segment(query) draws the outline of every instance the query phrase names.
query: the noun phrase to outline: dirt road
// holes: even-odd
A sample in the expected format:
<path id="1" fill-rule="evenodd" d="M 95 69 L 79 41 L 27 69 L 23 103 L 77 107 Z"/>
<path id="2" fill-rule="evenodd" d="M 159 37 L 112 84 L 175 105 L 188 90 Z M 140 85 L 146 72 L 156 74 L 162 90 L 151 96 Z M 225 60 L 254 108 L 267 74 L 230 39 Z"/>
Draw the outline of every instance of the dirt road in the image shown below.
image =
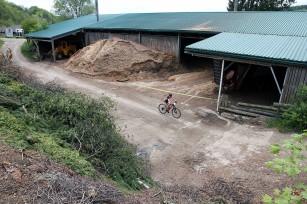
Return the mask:
<path id="1" fill-rule="evenodd" d="M 118 118 L 117 122 L 127 139 L 138 146 L 139 154 L 147 155 L 151 163 L 151 177 L 168 189 L 194 189 L 199 197 L 203 191 L 213 196 L 221 196 L 235 201 L 256 203 L 260 201 L 260 195 L 271 192 L 274 187 L 288 182 L 283 176 L 277 175 L 265 167 L 265 162 L 273 157 L 267 152 L 270 145 L 287 137 L 286 135 L 264 128 L 238 124 L 220 117 L 213 111 L 205 107 L 214 107 L 215 101 L 181 95 L 175 95 L 182 113 L 181 119 L 175 119 L 169 114 L 164 115 L 160 114 L 157 108 L 158 104 L 162 102 L 162 97 L 165 93 L 158 90 L 149 89 L 144 87 L 151 87 L 153 83 L 147 82 L 122 83 L 118 82 L 108 82 L 98 79 L 73 74 L 61 68 L 62 62 L 30 62 L 21 55 L 19 46 L 24 42 L 19 39 L 5 39 L 4 48 L 8 46 L 13 50 L 13 61 L 20 66 L 27 72 L 33 73 L 44 83 L 54 81 L 71 90 L 84 92 L 98 98 L 103 94 L 111 97 L 117 104 L 117 109 L 114 114 Z M 184 90 L 174 82 L 154 82 L 155 86 L 160 83 L 162 88 L 165 84 L 173 90 Z"/>

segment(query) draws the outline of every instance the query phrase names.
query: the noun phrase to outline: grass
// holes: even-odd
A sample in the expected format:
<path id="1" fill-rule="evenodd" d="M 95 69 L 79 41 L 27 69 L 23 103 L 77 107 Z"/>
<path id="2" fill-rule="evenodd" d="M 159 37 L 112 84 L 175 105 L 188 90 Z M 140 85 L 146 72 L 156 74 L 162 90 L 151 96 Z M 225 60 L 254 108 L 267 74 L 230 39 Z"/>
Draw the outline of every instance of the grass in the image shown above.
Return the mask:
<path id="1" fill-rule="evenodd" d="M 280 132 L 287 133 L 293 132 L 293 129 L 289 127 L 284 123 L 283 119 L 279 118 L 272 118 L 267 120 L 267 127 L 272 128 L 277 128 Z"/>
<path id="2" fill-rule="evenodd" d="M 34 43 L 30 41 L 30 42 L 27 41 L 23 43 L 21 47 L 21 51 L 24 56 L 29 59 L 32 60 L 34 59 L 35 51 L 35 47 Z"/>
<path id="3" fill-rule="evenodd" d="M 105 97 L 99 100 L 95 100 L 87 96 L 77 93 L 70 93 L 55 85 L 45 85 L 35 84 L 29 85 L 20 83 L 5 75 L 0 75 L 0 134 L 5 136 L 0 138 L 9 145 L 22 149 L 30 148 L 44 153 L 50 156 L 54 160 L 62 163 L 81 175 L 85 175 L 95 177 L 102 174 L 115 181 L 120 187 L 132 190 L 137 190 L 143 188 L 138 182 L 138 178 L 150 184 L 153 184 L 152 180 L 141 170 L 146 166 L 146 161 L 136 156 L 135 147 L 127 142 L 120 133 L 110 112 L 114 109 L 114 104 L 109 98 Z"/>
<path id="4" fill-rule="evenodd" d="M 1 38 L 0 41 L 0 48 L 2 48 L 2 47 L 4 43 L 4 42 Z"/>

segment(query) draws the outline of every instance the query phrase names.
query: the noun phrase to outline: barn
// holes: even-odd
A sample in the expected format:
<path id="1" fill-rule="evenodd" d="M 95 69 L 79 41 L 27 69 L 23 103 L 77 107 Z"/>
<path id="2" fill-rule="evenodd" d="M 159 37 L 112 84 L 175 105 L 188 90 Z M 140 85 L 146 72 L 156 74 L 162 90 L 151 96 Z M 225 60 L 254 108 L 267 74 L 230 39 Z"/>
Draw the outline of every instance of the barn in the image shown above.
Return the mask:
<path id="1" fill-rule="evenodd" d="M 46 30 L 28 34 L 26 38 L 40 42 L 48 42 L 52 45 L 61 39 L 74 39 L 78 36 L 80 48 L 100 39 L 107 39 L 111 37 L 116 37 L 136 42 L 163 52 L 168 52 L 176 55 L 179 62 L 187 66 L 195 64 L 201 65 L 207 63 L 209 59 L 214 64 L 214 80 L 220 87 L 219 94 L 223 89 L 228 91 L 244 90 L 252 95 L 249 102 L 253 102 L 262 97 L 269 99 L 267 103 L 277 102 L 284 103 L 291 103 L 299 87 L 307 84 L 307 17 L 306 12 L 183 12 L 177 13 L 148 13 L 115 15 L 101 18 L 104 19 L 96 23 L 93 15 L 52 25 Z M 67 26 L 72 24 L 72 21 L 77 22 L 78 27 L 67 32 Z M 266 95 L 254 94 L 250 89 L 258 91 L 267 90 Z M 92 18 L 89 22 L 81 23 L 83 18 Z M 66 29 L 65 33 L 60 28 Z"/>
<path id="2" fill-rule="evenodd" d="M 97 19 L 95 15 L 87 15 L 89 16 L 84 16 L 77 18 L 57 23 L 51 25 L 46 29 L 35 32 L 30 33 L 25 35 L 26 39 L 33 41 L 36 45 L 38 54 L 41 56 L 51 51 L 54 60 L 56 59 L 55 52 L 54 53 L 55 48 L 63 42 L 63 41 L 68 42 L 77 46 L 77 49 L 83 48 L 85 45 L 85 40 L 83 29 L 83 27 L 90 25 L 97 22 Z M 101 21 L 107 20 L 119 15 L 111 14 L 109 15 L 98 15 Z"/>

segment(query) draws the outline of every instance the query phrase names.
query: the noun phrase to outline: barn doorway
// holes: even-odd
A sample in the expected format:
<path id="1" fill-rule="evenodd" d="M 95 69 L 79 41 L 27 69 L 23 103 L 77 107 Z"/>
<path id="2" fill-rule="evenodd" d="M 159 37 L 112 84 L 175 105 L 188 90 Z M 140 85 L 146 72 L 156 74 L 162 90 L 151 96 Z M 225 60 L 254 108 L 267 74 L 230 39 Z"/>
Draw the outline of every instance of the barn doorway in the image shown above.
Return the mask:
<path id="1" fill-rule="evenodd" d="M 271 67 L 258 65 L 239 63 L 231 63 L 225 63 L 229 65 L 224 71 L 223 83 L 222 88 L 222 93 L 228 95 L 229 102 L 234 105 L 238 102 L 250 103 L 254 104 L 265 105 L 271 105 L 275 102 L 279 102 L 281 96 L 281 92 L 283 85 L 287 69 L 287 67 L 277 66 L 273 66 Z M 216 73 L 216 66 L 215 71 Z"/>

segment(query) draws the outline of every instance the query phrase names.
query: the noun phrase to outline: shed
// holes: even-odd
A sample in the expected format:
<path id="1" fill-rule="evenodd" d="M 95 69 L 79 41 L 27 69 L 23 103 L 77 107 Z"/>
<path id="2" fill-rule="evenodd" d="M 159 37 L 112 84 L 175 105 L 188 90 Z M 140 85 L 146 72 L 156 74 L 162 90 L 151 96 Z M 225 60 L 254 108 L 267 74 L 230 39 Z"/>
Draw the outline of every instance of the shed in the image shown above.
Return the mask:
<path id="1" fill-rule="evenodd" d="M 13 29 L 9 27 L 10 28 L 6 28 L 5 31 L 5 36 L 8 37 L 13 37 Z"/>
<path id="2" fill-rule="evenodd" d="M 79 48 L 84 46 L 84 38 L 83 27 L 90 25 L 97 22 L 96 15 L 87 15 L 89 16 L 84 16 L 57 23 L 51 25 L 46 29 L 39 31 L 30 33 L 25 35 L 26 38 L 34 41 L 37 46 L 37 50 L 39 54 L 41 54 L 46 51 L 53 50 L 53 57 L 55 60 L 55 55 L 54 51 L 55 47 L 61 42 L 59 41 L 64 39 L 68 36 L 72 37 L 69 40 L 77 43 Z M 119 15 L 113 14 L 107 15 L 100 15 L 99 19 L 102 21 L 118 16 Z"/>
<path id="3" fill-rule="evenodd" d="M 96 40 L 118 37 L 127 40 L 133 41 L 158 50 L 175 54 L 180 62 L 193 62 L 202 59 L 214 59 L 216 82 L 220 82 L 222 66 L 223 63 L 225 70 L 231 69 L 234 64 L 249 64 L 244 70 L 250 70 L 250 64 L 270 68 L 264 68 L 275 78 L 278 101 L 286 103 L 290 102 L 298 87 L 306 84 L 306 65 L 307 17 L 306 12 L 271 12 L 187 12 L 165 13 L 147 13 L 112 15 L 101 15 L 102 21 L 97 22 L 94 15 L 79 18 L 51 25 L 48 29 L 26 35 L 29 40 L 51 43 L 54 48 L 54 42 L 61 38 L 71 38 L 75 35 L 80 35 L 86 46 Z"/>
<path id="4" fill-rule="evenodd" d="M 293 98 L 299 86 L 307 84 L 307 37 L 295 36 L 270 35 L 256 34 L 226 33 L 222 33 L 213 37 L 188 46 L 186 47 L 185 52 L 192 55 L 216 59 L 223 60 L 219 78 L 220 85 L 219 98 L 220 99 L 222 85 L 223 79 L 225 61 L 239 62 L 264 66 L 270 69 L 276 84 L 276 88 L 280 94 L 279 101 L 281 103 L 289 103 Z M 279 82 L 274 72 L 278 69 L 282 69 L 279 67 L 286 67 L 286 73 L 282 82 Z"/>

